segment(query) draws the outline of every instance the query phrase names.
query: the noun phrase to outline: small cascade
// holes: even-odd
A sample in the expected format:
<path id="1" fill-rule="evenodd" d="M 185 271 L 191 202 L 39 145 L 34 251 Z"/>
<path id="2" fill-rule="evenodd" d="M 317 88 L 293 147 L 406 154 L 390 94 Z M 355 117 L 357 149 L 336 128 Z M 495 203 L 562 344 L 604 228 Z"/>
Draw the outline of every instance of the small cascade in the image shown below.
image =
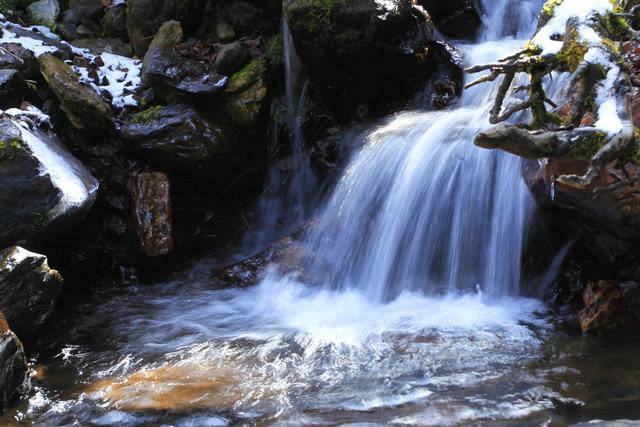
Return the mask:
<path id="1" fill-rule="evenodd" d="M 304 77 L 302 63 L 295 50 L 293 39 L 286 20 L 283 20 L 283 38 L 285 73 L 285 84 L 288 118 L 288 132 L 281 132 L 281 129 L 271 129 L 275 147 L 281 144 L 280 138 L 286 133 L 289 140 L 288 156 L 282 159 L 275 159 L 268 176 L 265 190 L 259 201 L 257 210 L 259 221 L 255 231 L 248 234 L 246 243 L 248 247 L 261 247 L 277 238 L 282 232 L 295 227 L 306 219 L 313 204 L 317 180 L 311 167 L 309 154 L 305 150 L 303 128 L 305 98 L 307 97 L 308 80 Z"/>

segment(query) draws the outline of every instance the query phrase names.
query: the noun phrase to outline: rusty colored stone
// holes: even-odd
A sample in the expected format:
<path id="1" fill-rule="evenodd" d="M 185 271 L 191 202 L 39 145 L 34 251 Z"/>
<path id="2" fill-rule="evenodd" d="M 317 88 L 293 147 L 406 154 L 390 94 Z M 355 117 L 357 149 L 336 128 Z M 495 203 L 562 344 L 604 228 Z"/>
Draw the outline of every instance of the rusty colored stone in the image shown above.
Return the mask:
<path id="1" fill-rule="evenodd" d="M 579 320 L 583 332 L 590 334 L 601 334 L 616 330 L 628 328 L 634 324 L 633 316 L 627 303 L 622 295 L 619 284 L 611 281 L 600 281 L 589 283 L 583 293 L 583 300 L 585 304 L 585 308 L 579 313 Z"/>
<path id="2" fill-rule="evenodd" d="M 133 217 L 142 251 L 148 256 L 155 257 L 169 254 L 172 250 L 174 243 L 173 239 L 172 210 L 170 195 L 170 183 L 166 174 L 159 172 L 141 172 L 134 176 L 131 189 Z"/>

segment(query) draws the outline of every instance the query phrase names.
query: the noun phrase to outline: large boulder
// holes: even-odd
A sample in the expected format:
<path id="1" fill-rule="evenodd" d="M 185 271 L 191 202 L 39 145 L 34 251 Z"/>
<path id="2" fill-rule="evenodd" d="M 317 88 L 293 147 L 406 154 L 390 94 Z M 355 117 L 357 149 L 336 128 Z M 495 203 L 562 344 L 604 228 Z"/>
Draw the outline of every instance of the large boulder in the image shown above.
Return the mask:
<path id="1" fill-rule="evenodd" d="M 205 1 L 201 0 L 127 0 L 127 27 L 130 40 L 136 54 L 140 56 L 144 55 L 154 35 L 165 21 L 175 20 L 180 22 L 187 32 L 191 34 L 201 17 Z"/>
<path id="2" fill-rule="evenodd" d="M 63 61 L 52 55 L 44 55 L 39 57 L 41 72 L 52 91 L 60 103 L 60 106 L 73 126 L 77 129 L 93 133 L 101 133 L 107 131 L 113 127 L 114 117 L 110 106 L 98 93 L 88 86 L 80 83 L 78 75 Z"/>
<path id="3" fill-rule="evenodd" d="M 30 381 L 29 370 L 23 346 L 15 334 L 10 330 L 7 321 L 0 312 L 0 366 L 3 366 L 0 370 L 0 412 L 4 412 L 12 405 L 17 402 L 22 395 L 29 391 L 30 387 Z"/>
<path id="4" fill-rule="evenodd" d="M 453 38 L 473 38 L 481 25 L 480 15 L 474 0 L 456 0 L 444 2 L 439 0 L 418 0 L 418 4 L 424 7 L 429 13 L 437 27 L 447 36 Z"/>
<path id="5" fill-rule="evenodd" d="M 228 159 L 232 151 L 233 137 L 232 130 L 221 121 L 200 113 L 192 107 L 181 104 L 163 107 L 157 106 L 131 116 L 122 128 L 122 137 L 138 158 L 147 164 L 162 171 L 178 174 L 187 174 L 191 175 L 200 171 L 205 171 L 217 160 Z"/>
<path id="6" fill-rule="evenodd" d="M 28 238 L 58 223 L 71 222 L 87 212 L 94 202 L 99 184 L 81 163 L 68 152 L 54 137 L 39 130 L 34 125 L 29 125 L 27 117 L 12 118 L 5 116 L 0 119 L 0 212 L 0 247 L 6 247 Z"/>
<path id="7" fill-rule="evenodd" d="M 52 28 L 54 27 L 58 16 L 60 12 L 60 5 L 58 0 L 39 0 L 30 4 L 27 9 L 28 16 L 31 22 L 35 24 L 47 26 Z"/>
<path id="8" fill-rule="evenodd" d="M 353 110 L 364 104 L 377 115 L 402 106 L 396 103 L 405 101 L 424 89 L 428 80 L 437 72 L 449 74 L 456 83 L 456 93 L 460 92 L 462 76 L 460 68 L 454 61 L 449 48 L 444 41 L 438 40 L 432 22 L 423 9 L 413 6 L 411 0 L 396 0 L 381 2 L 374 0 L 332 1 L 284 0 L 284 13 L 294 41 L 296 50 L 310 74 L 326 87 L 325 94 L 333 100 L 335 108 Z"/>
<path id="9" fill-rule="evenodd" d="M 63 279 L 57 271 L 50 268 L 45 256 L 28 251 L 20 247 L 13 247 L 0 252 L 0 308 L 12 326 L 13 330 L 21 336 L 33 335 L 37 330 L 44 326 L 51 315 L 62 289 Z"/>
<path id="10" fill-rule="evenodd" d="M 166 98 L 180 97 L 191 101 L 195 97 L 211 97 L 223 92 L 228 79 L 219 73 L 210 65 L 204 61 L 200 61 L 190 58 L 187 51 L 184 55 L 177 46 L 182 40 L 183 36 L 181 24 L 176 21 L 168 21 L 163 24 L 152 41 L 144 58 L 142 70 L 142 81 L 155 89 Z"/>
<path id="11" fill-rule="evenodd" d="M 172 210 L 170 188 L 170 182 L 166 174 L 158 172 L 142 172 L 135 175 L 132 180 L 131 189 L 134 220 L 141 248 L 145 255 L 152 257 L 167 255 L 172 251 L 174 243 L 173 236 Z"/>

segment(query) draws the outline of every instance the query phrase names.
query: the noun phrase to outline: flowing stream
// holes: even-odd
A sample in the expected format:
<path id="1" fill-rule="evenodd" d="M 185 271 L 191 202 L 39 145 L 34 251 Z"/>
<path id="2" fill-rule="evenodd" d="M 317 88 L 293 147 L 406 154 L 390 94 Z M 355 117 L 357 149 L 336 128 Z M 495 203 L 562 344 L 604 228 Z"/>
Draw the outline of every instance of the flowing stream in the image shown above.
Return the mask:
<path id="1" fill-rule="evenodd" d="M 639 343 L 627 345 L 614 364 L 598 347 L 600 343 L 565 334 L 540 301 L 521 295 L 520 258 L 534 204 L 521 178 L 521 161 L 506 154 L 476 149 L 471 142 L 476 132 L 486 127 L 493 87 L 486 85 L 467 90 L 456 109 L 442 112 L 406 112 L 389 118 L 363 136 L 363 143 L 305 238 L 301 249 L 306 256 L 299 273 L 282 276 L 274 270 L 262 283 L 250 288 L 212 289 L 206 263 L 161 284 L 105 291 L 75 306 L 57 323 L 37 360 L 36 390 L 31 399 L 2 421 L 41 425 L 164 425 L 187 426 L 249 425 L 510 425 L 578 422 L 611 415 L 603 407 L 615 408 L 615 417 L 640 415 L 632 404 L 603 398 L 614 388 L 620 395 L 638 390 L 637 374 L 615 383 L 615 369 L 605 374 L 588 368 L 602 362 L 640 372 L 635 356 Z M 516 50 L 533 31 L 541 0 L 483 0 L 485 28 L 477 43 L 462 46 L 467 63 L 489 62 Z"/>

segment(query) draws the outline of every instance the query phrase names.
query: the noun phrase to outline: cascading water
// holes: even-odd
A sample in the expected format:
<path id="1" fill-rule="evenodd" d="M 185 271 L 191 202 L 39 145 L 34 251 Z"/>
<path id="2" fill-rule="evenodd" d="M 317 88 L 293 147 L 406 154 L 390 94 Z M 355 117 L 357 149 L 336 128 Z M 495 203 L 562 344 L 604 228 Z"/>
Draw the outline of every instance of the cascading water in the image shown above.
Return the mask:
<path id="1" fill-rule="evenodd" d="M 306 240 L 306 255 L 313 258 L 300 277 L 309 277 L 325 286 L 304 284 L 295 275 L 284 277 L 274 273 L 254 288 L 211 290 L 210 277 L 195 270 L 154 288 L 154 293 L 134 287 L 78 308 L 71 321 L 74 326 L 62 340 L 66 345 L 47 367 L 52 372 L 69 372 L 70 380 L 58 373 L 49 387 L 41 387 L 16 417 L 44 425 L 74 424 L 121 425 L 228 425 L 232 424 L 337 425 L 368 422 L 372 425 L 545 424 L 554 408 L 580 405 L 564 384 L 574 382 L 573 371 L 548 357 L 549 328 L 540 301 L 518 297 L 521 249 L 532 204 L 520 174 L 520 160 L 505 154 L 481 150 L 472 145 L 473 136 L 486 126 L 492 88 L 475 87 L 464 94 L 459 109 L 443 112 L 407 112 L 368 133 Z M 483 0 L 485 28 L 478 44 L 463 46 L 467 63 L 489 62 L 517 49 L 534 30 L 535 14 L 543 0 Z"/>
<path id="2" fill-rule="evenodd" d="M 521 281 L 520 260 L 533 200 L 522 179 L 520 160 L 507 154 L 480 150 L 472 146 L 474 136 L 488 126 L 488 112 L 492 102 L 492 87 L 472 88 L 463 94 L 459 108 L 451 111 L 422 113 L 410 112 L 401 114 L 367 135 L 364 148 L 356 154 L 318 221 L 317 229 L 309 237 L 309 252 L 314 254 L 315 261 L 310 267 L 313 274 L 324 275 L 323 280 L 338 289 L 360 288 L 374 301 L 390 300 L 408 289 L 428 292 L 467 292 L 479 287 L 488 296 L 517 295 Z M 529 13 L 539 6 L 539 1 L 519 2 L 517 12 L 504 0 L 500 6 L 487 2 L 482 5 L 488 13 L 480 43 L 464 47 L 467 63 L 485 63 L 516 50 L 522 42 L 504 35 L 505 28 L 515 24 L 519 34 L 531 34 L 535 24 L 535 13 Z"/>

